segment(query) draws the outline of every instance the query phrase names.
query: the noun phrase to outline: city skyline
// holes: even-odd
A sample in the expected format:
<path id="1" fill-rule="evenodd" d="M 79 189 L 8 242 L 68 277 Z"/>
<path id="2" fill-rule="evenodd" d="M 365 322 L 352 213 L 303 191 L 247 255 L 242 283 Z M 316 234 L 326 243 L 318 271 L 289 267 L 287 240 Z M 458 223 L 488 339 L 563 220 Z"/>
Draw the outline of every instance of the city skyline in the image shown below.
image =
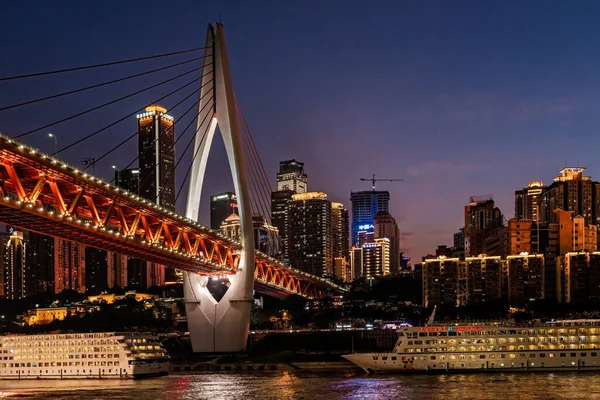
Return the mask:
<path id="1" fill-rule="evenodd" d="M 370 189 L 357 179 L 374 173 L 407 180 L 399 184 L 380 184 L 377 189 L 390 191 L 390 213 L 397 219 L 401 234 L 401 250 L 416 260 L 442 244 L 451 244 L 452 236 L 462 225 L 462 209 L 470 196 L 490 194 L 508 219 L 513 215 L 514 192 L 533 180 L 550 181 L 563 166 L 586 165 L 589 176 L 600 176 L 593 151 L 596 140 L 592 134 L 600 122 L 593 112 L 598 99 L 592 88 L 599 78 L 594 70 L 598 56 L 589 52 L 585 64 L 577 56 L 581 48 L 594 48 L 600 39 L 590 28 L 595 3 L 580 11 L 557 3 L 541 12 L 539 4 L 499 4 L 492 6 L 468 2 L 470 13 L 456 13 L 451 5 L 441 3 L 431 9 L 419 4 L 388 5 L 375 11 L 352 2 L 342 11 L 331 5 L 305 9 L 275 3 L 264 13 L 245 5 L 207 6 L 201 15 L 222 15 L 228 29 L 232 69 L 239 101 L 243 103 L 268 175 L 273 177 L 280 159 L 302 159 L 311 178 L 311 190 L 327 192 L 332 201 L 349 204 L 349 192 Z M 20 37 L 6 46 L 11 62 L 0 63 L 0 75 L 7 76 L 19 71 L 34 71 L 25 52 L 35 49 L 41 61 L 34 68 L 48 69 L 106 59 L 119 59 L 128 54 L 147 55 L 149 50 L 140 45 L 152 32 L 127 25 L 133 16 L 140 19 L 154 8 L 149 4 L 146 10 L 124 4 L 120 14 L 102 13 L 99 17 L 82 6 L 60 11 L 44 5 L 33 11 L 15 3 L 6 7 L 7 23 L 2 29 Z M 194 12 L 172 12 L 184 20 L 172 31 L 157 37 L 153 49 L 166 51 L 200 45 L 206 24 L 198 23 Z M 52 117 L 42 106 L 28 119 L 28 110 L 8 111 L 1 131 L 11 136 Z M 200 221 L 208 225 L 208 195 L 232 189 L 229 176 L 208 173 Z M 93 116 L 98 125 L 153 98 L 150 94 L 107 110 L 106 115 Z M 84 123 L 63 124 L 54 130 L 61 148 L 86 129 Z M 29 22 L 53 20 L 53 28 L 44 37 L 18 29 L 26 15 Z M 97 166 L 97 175 L 111 177 L 114 160 L 132 153 L 134 145 Z M 41 133 L 29 142 L 47 153 L 53 151 L 53 143 Z M 209 171 L 226 170 L 224 151 L 209 160 Z M 376 23 L 380 30 L 375 46 L 361 26 Z M 0 97 L 1 104 L 10 104 L 17 86 L 9 85 Z M 82 151 L 67 150 L 60 156 L 76 166 Z M 50 94 L 57 88 L 45 80 L 35 84 Z M 72 81 L 58 80 L 59 84 L 77 85 L 85 80 L 78 75 Z M 98 141 L 89 148 L 104 152 L 109 144 Z M 81 95 L 82 104 L 95 104 L 93 96 Z M 274 52 L 284 52 L 275 62 L 264 62 Z M 366 146 L 365 140 L 384 141 L 384 146 Z M 110 31 L 118 23 L 131 35 Z M 84 41 L 75 32 L 84 27 L 88 35 Z M 323 46 L 314 46 L 314 37 L 326 38 Z M 62 103 L 60 108 L 74 107 L 76 99 Z M 60 21 L 72 21 L 76 12 L 80 16 L 73 26 Z M 117 129 L 112 134 L 120 137 L 130 133 Z M 527 158 L 516 155 L 524 149 L 530 149 Z M 381 62 L 365 70 L 374 57 Z M 355 57 L 356 50 L 362 52 L 361 60 Z M 494 14 L 494 24 L 485 23 Z M 184 7 L 174 3 L 173 11 Z M 108 90 L 99 97 L 111 97 Z M 184 111 L 173 112 L 175 119 Z M 92 75 L 99 81 L 107 77 Z M 124 83 L 124 93 L 131 87 Z"/>

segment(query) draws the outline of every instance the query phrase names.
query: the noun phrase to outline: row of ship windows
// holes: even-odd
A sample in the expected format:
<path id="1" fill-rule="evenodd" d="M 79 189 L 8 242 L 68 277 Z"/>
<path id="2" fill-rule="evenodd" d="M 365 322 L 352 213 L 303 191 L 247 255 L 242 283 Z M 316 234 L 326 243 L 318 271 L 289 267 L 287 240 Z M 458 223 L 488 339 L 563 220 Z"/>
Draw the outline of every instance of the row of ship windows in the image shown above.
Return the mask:
<path id="1" fill-rule="evenodd" d="M 535 345 L 523 346 L 525 345 L 515 346 L 512 345 L 508 346 L 476 346 L 466 347 L 462 346 L 456 347 L 447 347 L 429 348 L 425 347 L 421 348 L 404 348 L 404 353 L 424 353 L 447 352 L 466 352 L 489 351 L 511 351 L 518 350 L 516 351 L 527 350 L 552 350 L 575 349 L 596 349 L 600 346 L 593 344 L 572 344 L 567 347 L 567 345 L 562 344 L 560 345 Z"/>
<path id="2" fill-rule="evenodd" d="M 408 340 L 407 344 L 410 345 L 427 345 L 448 344 L 452 345 L 479 344 L 487 344 L 525 343 L 581 343 L 600 342 L 600 336 L 570 336 L 568 337 L 531 337 L 527 338 L 523 337 L 515 338 L 503 338 L 473 339 L 451 339 L 447 340 L 443 339 L 437 340 Z"/>
<path id="3" fill-rule="evenodd" d="M 15 355 L 14 360 L 56 360 L 79 359 L 96 359 L 115 358 L 119 358 L 119 354 L 111 354 L 113 353 L 106 354 L 80 354 L 46 355 L 41 355 L 37 354 L 29 355 Z"/>
<path id="4" fill-rule="evenodd" d="M 506 358 L 513 359 L 517 358 L 517 354 L 512 353 L 510 354 L 499 354 L 497 358 L 495 354 L 486 355 L 482 354 L 477 357 L 476 355 L 459 355 L 461 356 L 452 355 L 448 356 L 448 360 L 458 360 L 456 359 L 464 360 L 468 359 L 472 360 L 481 359 L 504 359 Z M 544 358 L 546 357 L 546 353 L 542 353 L 536 354 L 531 352 L 528 356 L 530 358 L 537 358 L 535 357 Z M 429 356 L 429 360 L 434 360 L 438 359 L 442 361 L 446 360 L 446 356 Z M 388 360 L 388 356 L 373 356 L 373 360 L 376 361 L 380 359 L 384 361 Z M 402 357 L 402 360 L 417 360 L 416 356 L 412 357 Z M 518 353 L 519 358 L 526 358 L 528 354 Z M 598 352 L 590 352 L 590 357 L 597 357 Z M 580 357 L 587 357 L 588 353 L 585 352 L 580 353 Z M 573 352 L 568 354 L 571 357 L 577 357 L 577 353 Z M 549 352 L 548 357 L 553 359 L 556 355 Z M 558 357 L 567 357 L 567 353 L 560 353 Z M 397 356 L 392 356 L 391 358 L 392 362 L 397 360 Z M 426 356 L 419 356 L 419 360 L 426 360 Z"/>
<path id="5" fill-rule="evenodd" d="M 39 340 L 59 340 L 80 339 L 105 338 L 113 336 L 111 333 L 95 333 L 93 334 L 77 334 L 55 335 L 43 335 L 21 336 L 9 336 L 4 338 L 4 342 L 29 342 Z"/>
<path id="6" fill-rule="evenodd" d="M 70 369 L 69 371 L 65 370 L 54 370 L 36 371 L 26 370 L 8 371 L 7 375 L 31 375 L 32 373 L 36 374 L 39 373 L 40 375 L 44 374 L 57 375 L 67 374 L 72 374 L 75 372 L 78 376 L 80 373 L 80 369 L 74 370 Z M 100 373 L 100 371 L 94 371 L 90 368 L 87 373 L 85 368 L 81 373 L 90 375 Z M 119 373 L 121 369 L 115 367 L 114 372 L 115 375 Z M 107 370 L 109 374 L 113 374 L 113 369 L 111 368 Z M 122 371 L 125 375 L 129 375 L 128 374 L 125 368 L 123 368 Z M 106 374 L 106 370 L 102 369 L 100 374 L 105 375 Z M 0 371 L 0 375 L 2 375 L 2 371 Z"/>
<path id="7" fill-rule="evenodd" d="M 38 348 L 57 347 L 80 346 L 109 345 L 117 345 L 119 342 L 116 340 L 83 340 L 81 341 L 68 341 L 46 342 L 42 342 L 38 341 L 34 342 L 25 342 L 5 343 L 4 346 L 6 348 Z"/>
<path id="8" fill-rule="evenodd" d="M 572 328 L 570 329 L 563 328 L 559 329 L 530 329 L 486 331 L 481 330 L 471 331 L 458 331 L 422 332 L 410 332 L 406 334 L 408 338 L 446 336 L 491 336 L 514 335 L 544 336 L 547 335 L 578 335 L 576 334 L 589 335 L 600 334 L 600 328 Z M 401 332 L 399 336 L 405 336 Z"/>
<path id="9" fill-rule="evenodd" d="M 64 348 L 54 348 L 32 349 L 19 349 L 6 351 L 15 354 L 60 354 L 67 353 L 65 354 L 82 353 L 95 353 L 118 352 L 121 347 L 115 346 L 109 346 L 107 347 L 86 347 L 70 348 L 66 347 Z"/>
<path id="10" fill-rule="evenodd" d="M 17 363 L 0 363 L 0 368 L 15 368 L 23 367 L 30 368 L 42 367 L 81 366 L 119 366 L 121 362 L 117 361 L 89 361 L 87 362 L 43 362 L 35 363 L 37 362 Z"/>

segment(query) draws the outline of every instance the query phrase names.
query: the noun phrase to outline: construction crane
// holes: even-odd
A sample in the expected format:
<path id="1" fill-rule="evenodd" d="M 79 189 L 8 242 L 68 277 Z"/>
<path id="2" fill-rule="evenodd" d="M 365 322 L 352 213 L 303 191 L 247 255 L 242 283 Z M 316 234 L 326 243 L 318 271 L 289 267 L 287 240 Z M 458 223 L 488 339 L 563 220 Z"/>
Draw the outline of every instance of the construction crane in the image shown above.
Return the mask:
<path id="1" fill-rule="evenodd" d="M 404 179 L 384 179 L 376 178 L 376 175 L 374 174 L 373 173 L 372 178 L 360 178 L 360 181 L 371 181 L 372 183 L 372 190 L 375 191 L 375 183 L 378 181 L 404 181 Z"/>

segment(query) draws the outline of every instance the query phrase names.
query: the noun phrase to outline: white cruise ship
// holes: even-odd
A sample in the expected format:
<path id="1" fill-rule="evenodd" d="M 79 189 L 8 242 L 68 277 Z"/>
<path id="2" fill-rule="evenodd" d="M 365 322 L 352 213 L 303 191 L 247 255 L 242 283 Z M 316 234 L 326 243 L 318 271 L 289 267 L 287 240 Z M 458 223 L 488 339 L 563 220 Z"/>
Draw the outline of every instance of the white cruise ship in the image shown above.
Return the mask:
<path id="1" fill-rule="evenodd" d="M 0 379 L 30 379 L 45 378 L 62 379 L 85 378 L 135 378 L 155 376 L 168 374 L 169 366 L 168 357 L 158 338 L 151 335 L 135 333 L 73 333 L 65 334 L 15 335 L 0 336 Z"/>
<path id="2" fill-rule="evenodd" d="M 439 372 L 498 371 L 560 371 L 593 370 L 600 369 L 600 320 L 565 320 L 560 321 L 522 325 L 504 322 L 448 324 L 429 324 L 423 327 L 406 327 L 398 330 L 399 338 L 392 352 L 386 353 L 356 353 L 343 356 L 367 372 Z"/>

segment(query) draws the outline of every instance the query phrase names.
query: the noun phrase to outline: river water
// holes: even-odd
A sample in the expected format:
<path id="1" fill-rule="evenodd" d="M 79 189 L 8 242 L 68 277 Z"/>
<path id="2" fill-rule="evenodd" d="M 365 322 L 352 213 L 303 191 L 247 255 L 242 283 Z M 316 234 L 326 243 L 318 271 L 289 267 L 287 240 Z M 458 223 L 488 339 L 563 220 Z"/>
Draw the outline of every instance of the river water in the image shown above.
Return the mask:
<path id="1" fill-rule="evenodd" d="M 271 372 L 262 374 L 205 373 L 190 375 L 173 375 L 166 377 L 144 380 L 74 380 L 0 381 L 0 399 L 28 399 L 86 400 L 91 399 L 116 400 L 132 399 L 139 400 L 185 400 L 208 399 L 212 400 L 231 399 L 313 399 L 317 400 L 356 399 L 438 399 L 443 400 L 464 399 L 600 399 L 600 373 L 557 373 L 440 375 L 385 375 L 373 376 L 357 375 L 303 374 L 284 372 Z"/>

